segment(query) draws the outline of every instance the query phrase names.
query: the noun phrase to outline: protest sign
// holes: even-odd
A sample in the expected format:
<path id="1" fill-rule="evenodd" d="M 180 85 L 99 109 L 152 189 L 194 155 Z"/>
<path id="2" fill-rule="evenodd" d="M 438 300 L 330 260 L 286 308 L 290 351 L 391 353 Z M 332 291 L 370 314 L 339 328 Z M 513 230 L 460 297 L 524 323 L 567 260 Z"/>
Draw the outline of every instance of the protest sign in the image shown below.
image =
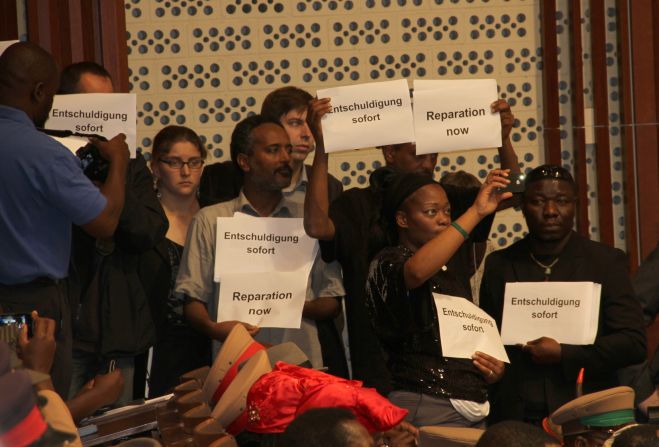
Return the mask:
<path id="1" fill-rule="evenodd" d="M 394 81 L 379 82 L 331 88 L 317 91 L 317 98 L 331 98 L 332 113 L 325 115 L 321 121 L 326 153 L 414 141 L 414 129 L 411 110 L 411 103 L 407 81 L 403 79 Z"/>
<path id="2" fill-rule="evenodd" d="M 464 358 L 471 359 L 472 355 L 477 351 L 485 353 L 505 362 L 510 362 L 504 347 L 495 322 L 488 314 L 465 298 L 433 293 L 439 324 L 442 352 L 445 357 Z"/>
<path id="3" fill-rule="evenodd" d="M 129 93 L 92 93 L 86 94 L 55 95 L 52 108 L 45 128 L 57 130 L 66 130 L 82 134 L 97 134 L 109 139 L 120 133 L 124 133 L 132 158 L 136 157 L 136 95 Z"/>
<path id="4" fill-rule="evenodd" d="M 309 269 L 304 268 L 298 271 L 289 272 L 235 273 L 224 275 L 220 286 L 217 321 L 219 322 L 235 320 L 262 327 L 293 328 L 300 328 L 303 309 L 309 277 Z"/>
<path id="5" fill-rule="evenodd" d="M 317 241 L 306 235 L 303 226 L 303 219 L 299 218 L 245 217 L 237 213 L 235 217 L 221 217 L 217 219 L 216 249 L 214 273 L 214 281 L 224 283 L 225 274 L 256 272 L 291 272 L 305 268 L 310 269 L 317 253 Z"/>
<path id="6" fill-rule="evenodd" d="M 423 154 L 485 148 L 500 147 L 502 143 L 500 118 L 498 113 L 491 113 L 490 104 L 497 100 L 497 87 L 495 79 L 481 80 L 414 81 L 414 123 L 416 142 L 416 154 Z"/>
<path id="7" fill-rule="evenodd" d="M 0 56 L 7 48 L 15 43 L 20 42 L 17 40 L 10 40 L 6 41 L 0 41 Z"/>
<path id="8" fill-rule="evenodd" d="M 598 327 L 600 303 L 601 285 L 593 282 L 517 282 L 506 284 L 505 291 L 501 334 L 504 344 L 509 345 L 526 343 L 544 336 L 554 339 L 560 343 L 586 345 L 594 343 Z"/>

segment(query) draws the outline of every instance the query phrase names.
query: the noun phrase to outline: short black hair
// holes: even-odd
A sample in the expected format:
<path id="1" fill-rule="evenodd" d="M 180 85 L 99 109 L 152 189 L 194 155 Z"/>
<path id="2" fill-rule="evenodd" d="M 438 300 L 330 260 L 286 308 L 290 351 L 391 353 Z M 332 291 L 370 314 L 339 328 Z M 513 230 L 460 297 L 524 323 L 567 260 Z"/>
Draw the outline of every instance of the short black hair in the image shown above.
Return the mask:
<path id="1" fill-rule="evenodd" d="M 561 180 L 569 183 L 575 193 L 577 192 L 577 187 L 573 177 L 569 171 L 561 166 L 548 164 L 539 166 L 532 170 L 526 175 L 525 182 L 526 189 L 532 183 L 544 180 Z"/>
<path id="2" fill-rule="evenodd" d="M 92 61 L 83 61 L 75 63 L 69 65 L 62 70 L 60 77 L 60 84 L 58 94 L 69 94 L 80 93 L 78 84 L 82 75 L 87 73 L 98 76 L 107 78 L 112 80 L 110 73 L 101 65 Z"/>
<path id="3" fill-rule="evenodd" d="M 293 110 L 307 109 L 310 102 L 314 97 L 304 90 L 293 86 L 287 86 L 275 90 L 269 93 L 265 98 L 262 104 L 261 110 L 261 114 L 265 115 L 277 120 L 280 120 L 283 115 Z"/>
<path id="4" fill-rule="evenodd" d="M 490 427 L 483 433 L 475 447 L 539 447 L 560 446 L 559 441 L 552 437 L 536 426 L 518 421 L 509 420 L 495 424 Z"/>
<path id="5" fill-rule="evenodd" d="M 151 154 L 152 153 L 152 158 L 157 159 L 166 154 L 170 151 L 173 144 L 184 141 L 193 144 L 199 150 L 201 158 L 204 159 L 207 157 L 207 151 L 199 136 L 190 127 L 170 125 L 165 127 L 158 132 L 154 138 Z"/>
<path id="6" fill-rule="evenodd" d="M 643 424 L 624 429 L 625 430 L 614 436 L 616 437 L 612 444 L 612 447 L 659 447 L 659 425 L 655 424 Z"/>
<path id="7" fill-rule="evenodd" d="M 357 421 L 355 415 L 349 410 L 342 408 L 316 408 L 307 411 L 295 419 L 286 429 L 279 440 L 278 447 L 325 447 L 346 446 L 350 446 L 351 432 L 345 425 L 350 422 Z"/>
<path id="8" fill-rule="evenodd" d="M 242 172 L 237 162 L 237 158 L 239 154 L 250 155 L 253 145 L 252 133 L 255 128 L 261 125 L 268 123 L 274 124 L 282 128 L 282 126 L 278 119 L 263 115 L 256 114 L 248 117 L 239 122 L 234 129 L 231 136 L 230 149 L 231 160 L 238 169 L 238 172 Z"/>

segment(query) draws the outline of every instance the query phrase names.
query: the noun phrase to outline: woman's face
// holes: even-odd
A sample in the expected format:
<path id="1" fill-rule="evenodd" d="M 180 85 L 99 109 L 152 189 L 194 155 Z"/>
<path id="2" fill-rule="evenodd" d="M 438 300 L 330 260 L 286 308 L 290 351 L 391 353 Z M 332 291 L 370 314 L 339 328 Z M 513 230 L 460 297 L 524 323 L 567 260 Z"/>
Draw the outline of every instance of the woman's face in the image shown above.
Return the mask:
<path id="1" fill-rule="evenodd" d="M 158 189 L 164 194 L 168 193 L 172 195 L 183 197 L 196 194 L 198 189 L 203 168 L 203 163 L 200 152 L 195 145 L 187 141 L 180 141 L 173 144 L 169 152 L 153 159 L 151 165 L 154 176 L 158 179 Z M 176 167 L 182 163 L 182 166 Z"/>
<path id="2" fill-rule="evenodd" d="M 396 221 L 400 233 L 404 233 L 408 241 L 413 245 L 412 249 L 416 250 L 448 227 L 451 223 L 450 206 L 447 196 L 442 187 L 433 183 L 420 188 L 406 199 L 396 215 Z"/>

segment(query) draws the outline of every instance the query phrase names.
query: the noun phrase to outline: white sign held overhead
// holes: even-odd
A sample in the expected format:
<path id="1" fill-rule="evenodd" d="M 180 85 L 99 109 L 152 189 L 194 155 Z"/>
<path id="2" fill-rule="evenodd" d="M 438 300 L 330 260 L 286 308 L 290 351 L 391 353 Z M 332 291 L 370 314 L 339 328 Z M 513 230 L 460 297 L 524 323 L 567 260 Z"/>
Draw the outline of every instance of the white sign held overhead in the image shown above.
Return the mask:
<path id="1" fill-rule="evenodd" d="M 514 283 L 506 283 L 501 334 L 505 345 L 523 344 L 544 336 L 554 339 L 560 343 L 583 345 L 593 344 L 597 333 L 599 317 L 601 285 L 593 282 L 518 282 Z"/>
<path id="2" fill-rule="evenodd" d="M 303 226 L 303 219 L 299 218 L 246 217 L 242 214 L 237 213 L 234 217 L 221 217 L 217 219 L 216 249 L 214 273 L 214 280 L 221 283 L 224 288 L 224 276 L 228 274 L 270 272 L 290 272 L 302 269 L 307 269 L 307 275 L 313 264 L 318 247 L 317 241 L 306 235 Z"/>
<path id="3" fill-rule="evenodd" d="M 488 314 L 468 300 L 463 298 L 433 293 L 435 304 L 437 310 L 443 356 L 448 357 L 470 359 L 477 350 L 505 362 L 510 363 L 497 328 L 496 322 Z"/>
<path id="4" fill-rule="evenodd" d="M 97 134 L 109 139 L 120 133 L 124 133 L 132 158 L 136 157 L 136 95 L 131 93 L 91 93 L 85 94 L 55 95 L 52 108 L 45 128 L 57 130 L 68 130 L 75 133 L 88 134 Z"/>
<path id="5" fill-rule="evenodd" d="M 250 273 L 227 274 L 223 276 L 219 294 L 217 322 L 240 321 L 261 327 L 286 328 L 300 328 L 303 308 L 305 302 L 309 273 L 309 269 L 304 269 L 294 272 L 272 272 L 256 274 Z"/>
<path id="6" fill-rule="evenodd" d="M 317 91 L 317 98 L 331 98 L 332 112 L 324 116 L 321 122 L 326 153 L 414 141 L 414 130 L 408 84 L 405 79 L 392 81 L 371 83 L 331 88 Z"/>
<path id="7" fill-rule="evenodd" d="M 485 80 L 476 80 L 414 81 L 414 124 L 416 140 L 416 154 L 424 154 L 486 148 L 500 147 L 502 143 L 501 128 L 499 113 L 491 113 L 490 105 L 497 100 L 497 86 L 494 78 Z"/>

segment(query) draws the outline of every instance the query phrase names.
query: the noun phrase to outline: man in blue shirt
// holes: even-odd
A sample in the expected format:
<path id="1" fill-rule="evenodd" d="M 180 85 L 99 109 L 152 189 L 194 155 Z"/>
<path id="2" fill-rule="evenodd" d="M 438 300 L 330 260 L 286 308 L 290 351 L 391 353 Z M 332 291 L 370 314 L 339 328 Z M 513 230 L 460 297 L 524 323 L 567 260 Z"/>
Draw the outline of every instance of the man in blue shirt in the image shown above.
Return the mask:
<path id="1" fill-rule="evenodd" d="M 21 42 L 9 47 L 0 57 L 0 160 L 0 268 L 0 306 L 3 312 L 27 313 L 36 309 L 41 316 L 52 318 L 57 322 L 57 350 L 51 375 L 56 389 L 65 398 L 70 380 L 71 359 L 70 312 L 65 281 L 69 266 L 72 222 L 77 224 L 94 237 L 110 237 L 115 230 L 124 204 L 125 173 L 128 160 L 128 150 L 123 133 L 107 142 L 95 141 L 103 157 L 110 162 L 108 179 L 99 190 L 83 174 L 79 161 L 69 150 L 37 129 L 46 121 L 59 83 L 58 70 L 52 57 L 40 47 L 31 43 Z"/>

